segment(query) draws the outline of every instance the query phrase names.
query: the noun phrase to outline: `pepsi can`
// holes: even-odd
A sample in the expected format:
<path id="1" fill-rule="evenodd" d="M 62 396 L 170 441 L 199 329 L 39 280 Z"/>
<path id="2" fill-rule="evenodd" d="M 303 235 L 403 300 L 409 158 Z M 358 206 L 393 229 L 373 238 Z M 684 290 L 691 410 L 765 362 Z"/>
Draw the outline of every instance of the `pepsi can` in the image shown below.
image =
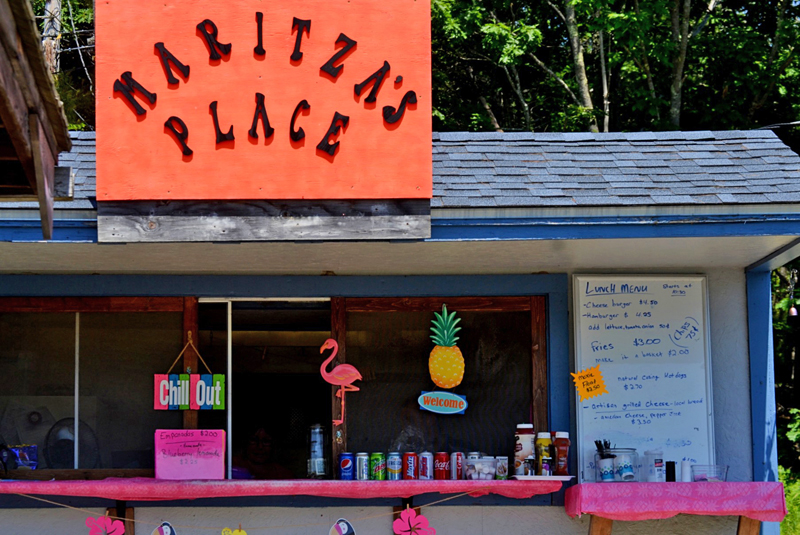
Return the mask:
<path id="1" fill-rule="evenodd" d="M 344 452 L 339 455 L 339 480 L 355 480 L 355 461 L 354 454 L 350 452 Z"/>
<path id="2" fill-rule="evenodd" d="M 430 480 L 434 479 L 434 458 L 432 452 L 422 452 L 419 456 L 419 480 Z"/>
<path id="3" fill-rule="evenodd" d="M 390 452 L 387 458 L 387 466 L 388 480 L 402 480 L 403 464 L 402 457 L 399 452 Z"/>
<path id="4" fill-rule="evenodd" d="M 369 454 L 365 452 L 359 452 L 356 456 L 356 479 L 360 481 L 363 480 L 370 480 L 370 471 Z"/>

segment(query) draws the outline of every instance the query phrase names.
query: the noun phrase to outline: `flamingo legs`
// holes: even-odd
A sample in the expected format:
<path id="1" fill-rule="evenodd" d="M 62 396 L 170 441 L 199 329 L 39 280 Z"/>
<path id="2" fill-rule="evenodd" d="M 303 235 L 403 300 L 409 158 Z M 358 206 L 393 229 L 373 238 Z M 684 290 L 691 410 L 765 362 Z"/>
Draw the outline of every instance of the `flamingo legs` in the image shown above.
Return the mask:
<path id="1" fill-rule="evenodd" d="M 339 426 L 344 422 L 345 418 L 345 393 L 348 391 L 355 392 L 361 389 L 351 384 L 349 385 L 341 385 L 339 390 L 337 392 L 335 396 L 341 398 L 342 404 L 341 420 L 333 420 L 333 426 Z"/>

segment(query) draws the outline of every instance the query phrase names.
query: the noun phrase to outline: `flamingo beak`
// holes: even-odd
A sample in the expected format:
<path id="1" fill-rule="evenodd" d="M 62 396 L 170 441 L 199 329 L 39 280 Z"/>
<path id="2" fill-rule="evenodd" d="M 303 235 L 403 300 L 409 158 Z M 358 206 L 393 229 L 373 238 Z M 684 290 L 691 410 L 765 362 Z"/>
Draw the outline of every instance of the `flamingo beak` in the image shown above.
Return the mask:
<path id="1" fill-rule="evenodd" d="M 329 348 L 328 341 L 326 340 L 320 348 L 320 354 L 322 354 L 325 350 Z"/>

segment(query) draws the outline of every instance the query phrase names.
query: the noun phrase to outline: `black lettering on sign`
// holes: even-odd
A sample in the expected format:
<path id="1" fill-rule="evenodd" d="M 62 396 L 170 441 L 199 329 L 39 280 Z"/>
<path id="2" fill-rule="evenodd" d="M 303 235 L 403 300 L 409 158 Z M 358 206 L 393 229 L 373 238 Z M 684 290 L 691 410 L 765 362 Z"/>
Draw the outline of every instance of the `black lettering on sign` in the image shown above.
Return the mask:
<path id="1" fill-rule="evenodd" d="M 334 78 L 338 77 L 343 67 L 342 65 L 334 66 L 334 64 L 342 59 L 351 49 L 357 45 L 356 41 L 351 39 L 341 32 L 336 41 L 336 46 L 343 42 L 345 46 L 330 58 L 320 69 L 327 74 Z"/>
<path id="2" fill-rule="evenodd" d="M 262 122 L 262 126 L 265 138 L 269 138 L 273 135 L 274 131 L 269 122 L 265 105 L 265 99 L 264 95 L 260 93 L 256 93 L 256 108 L 251 128 L 248 133 L 250 137 L 258 140 L 257 125 L 260 118 Z"/>
<path id="3" fill-rule="evenodd" d="M 302 127 L 296 130 L 295 129 L 295 124 L 297 117 L 302 110 L 309 110 L 310 106 L 306 99 L 300 101 L 293 112 L 292 117 L 290 124 L 290 137 L 292 141 L 297 142 L 301 140 L 305 137 L 305 133 Z"/>
<path id="4" fill-rule="evenodd" d="M 304 20 L 293 17 L 292 30 L 293 31 L 297 29 L 296 39 L 293 52 L 290 58 L 290 60 L 296 62 L 303 58 L 303 54 L 300 50 L 303 32 L 308 36 L 310 36 L 310 32 L 311 20 Z"/>
<path id="5" fill-rule="evenodd" d="M 257 30 L 257 45 L 254 49 L 255 54 L 261 56 L 265 55 L 265 51 L 263 47 L 263 13 L 259 12 L 256 12 Z"/>
<path id="6" fill-rule="evenodd" d="M 184 122 L 179 118 L 175 116 L 171 116 L 165 123 L 165 127 L 169 129 L 174 135 L 182 147 L 182 154 L 185 156 L 190 156 L 194 153 L 188 146 L 186 142 L 188 138 L 188 128 Z M 175 125 L 180 126 L 180 132 L 176 126 Z"/>
<path id="7" fill-rule="evenodd" d="M 181 62 L 170 52 L 166 49 L 163 42 L 159 42 L 154 45 L 159 54 L 167 78 L 168 84 L 174 85 L 179 83 L 179 79 L 174 76 L 170 62 L 181 74 L 184 79 L 188 78 L 190 70 L 189 66 L 185 65 Z"/>
<path id="8" fill-rule="evenodd" d="M 132 77 L 132 74 L 129 70 L 121 74 L 121 80 L 115 80 L 113 87 L 113 92 L 121 92 L 124 98 L 134 107 L 136 115 L 143 115 L 147 111 L 134 99 L 134 90 L 145 98 L 153 105 L 156 101 L 156 94 L 148 91 Z"/>
<path id="9" fill-rule="evenodd" d="M 340 142 L 337 141 L 331 145 L 329 141 L 331 136 L 335 136 L 339 134 L 340 128 L 346 128 L 349 122 L 349 117 L 341 114 L 339 112 L 335 112 L 333 119 L 329 128 L 325 135 L 316 148 L 327 153 L 333 157 Z"/>
<path id="10" fill-rule="evenodd" d="M 385 60 L 383 66 L 361 83 L 355 85 L 355 94 L 360 97 L 362 92 L 367 85 L 372 82 L 373 86 L 369 94 L 364 101 L 366 103 L 371 103 L 376 101 L 377 94 L 382 84 L 385 77 L 388 73 L 390 69 L 390 64 Z"/>
<path id="11" fill-rule="evenodd" d="M 220 129 L 219 124 L 217 112 L 217 101 L 213 101 L 210 105 L 210 110 L 212 114 L 216 135 L 216 144 L 218 144 L 227 141 L 232 141 L 235 139 L 233 133 L 233 126 L 231 126 L 227 133 L 223 134 Z"/>
<path id="12" fill-rule="evenodd" d="M 209 56 L 210 60 L 217 60 L 221 59 L 221 55 L 226 55 L 230 54 L 232 45 L 230 43 L 226 44 L 223 44 L 218 41 L 218 30 L 215 24 L 210 19 L 206 19 L 198 24 L 197 28 L 203 35 L 209 48 Z M 210 26 L 211 31 L 207 30 Z"/>
<path id="13" fill-rule="evenodd" d="M 383 107 L 383 115 L 384 121 L 390 124 L 396 123 L 402 118 L 407 104 L 417 104 L 417 98 L 416 94 L 413 90 L 407 92 L 402 99 L 399 107 L 396 111 L 393 106 L 387 106 Z"/>

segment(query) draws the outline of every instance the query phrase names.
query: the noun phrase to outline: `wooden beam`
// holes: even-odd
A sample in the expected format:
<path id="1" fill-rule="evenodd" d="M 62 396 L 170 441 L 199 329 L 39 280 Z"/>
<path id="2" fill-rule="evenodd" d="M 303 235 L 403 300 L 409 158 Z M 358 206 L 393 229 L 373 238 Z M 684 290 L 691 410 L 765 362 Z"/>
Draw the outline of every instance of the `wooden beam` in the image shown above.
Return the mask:
<path id="1" fill-rule="evenodd" d="M 43 123 L 37 114 L 29 114 L 30 137 L 36 180 L 36 185 L 43 236 L 46 241 L 52 239 L 53 227 L 53 202 L 55 157 L 44 134 Z"/>
<path id="2" fill-rule="evenodd" d="M 100 297 L 92 298 L 70 297 L 62 298 L 0 298 L 0 313 L 47 312 L 184 312 L 184 297 L 177 297 L 160 298 L 154 297 Z"/>
<path id="3" fill-rule="evenodd" d="M 395 298 L 346 298 L 348 312 L 386 312 L 409 311 L 440 311 L 444 303 L 449 308 L 460 312 L 483 311 L 527 311 L 531 309 L 531 297 L 431 297 L 427 298 L 405 297 Z"/>
<path id="4" fill-rule="evenodd" d="M 611 535 L 612 532 L 613 522 L 612 520 L 596 516 L 597 515 L 591 515 L 590 520 L 589 535 Z"/>
<path id="5" fill-rule="evenodd" d="M 41 38 L 30 2 L 19 0 L 0 0 L 0 46 L 6 50 L 18 79 L 22 82 L 22 89 L 28 109 L 40 115 L 43 125 L 44 135 L 54 151 L 53 159 L 57 161 L 57 152 L 69 150 L 71 146 L 66 117 L 55 87 L 54 80 L 45 62 L 41 47 Z"/>
<path id="6" fill-rule="evenodd" d="M 184 297 L 183 320 L 183 344 L 187 345 L 190 335 L 195 347 L 199 342 L 199 336 L 198 332 L 199 326 L 198 301 L 197 297 Z M 197 354 L 192 347 L 188 347 L 183 355 L 183 367 L 184 373 L 207 373 L 204 371 L 199 371 Z M 199 421 L 199 411 L 195 410 L 183 410 L 183 429 L 197 429 Z"/>
<path id="7" fill-rule="evenodd" d="M 531 308 L 531 320 L 532 394 L 532 410 L 534 430 L 539 431 L 551 430 L 548 421 L 548 394 L 547 387 L 548 383 L 547 370 L 547 330 L 546 301 L 544 296 L 532 296 L 530 300 Z"/>
<path id="8" fill-rule="evenodd" d="M 331 364 L 332 367 L 346 362 L 346 302 L 344 298 L 335 297 L 331 299 L 331 337 L 337 341 L 339 347 L 337 357 Z M 339 426 L 334 426 L 332 432 L 332 467 L 334 471 L 333 477 L 336 477 L 335 471 L 337 466 L 339 454 L 347 450 L 347 424 L 346 420 Z M 332 419 L 341 419 L 342 401 L 336 394 L 340 387 L 333 385 L 331 390 L 332 408 Z"/>
<path id="9" fill-rule="evenodd" d="M 3 123 L 19 160 L 22 165 L 29 183 L 35 192 L 36 187 L 35 172 L 33 161 L 33 151 L 30 139 L 30 133 L 28 115 L 29 108 L 23 93 L 22 82 L 15 72 L 9 52 L 4 42 L 0 41 L 0 119 Z M 6 0 L 0 0 L 0 35 L 5 35 L 5 39 L 12 39 L 16 43 L 16 38 L 6 34 L 15 30 L 9 7 Z"/>
<path id="10" fill-rule="evenodd" d="M 202 202 L 198 201 L 150 202 L 98 202 L 98 238 L 100 242 L 117 243 L 121 242 L 256 241 L 349 240 L 423 239 L 430 237 L 430 202 L 426 200 L 365 200 L 361 201 L 294 201 Z"/>

